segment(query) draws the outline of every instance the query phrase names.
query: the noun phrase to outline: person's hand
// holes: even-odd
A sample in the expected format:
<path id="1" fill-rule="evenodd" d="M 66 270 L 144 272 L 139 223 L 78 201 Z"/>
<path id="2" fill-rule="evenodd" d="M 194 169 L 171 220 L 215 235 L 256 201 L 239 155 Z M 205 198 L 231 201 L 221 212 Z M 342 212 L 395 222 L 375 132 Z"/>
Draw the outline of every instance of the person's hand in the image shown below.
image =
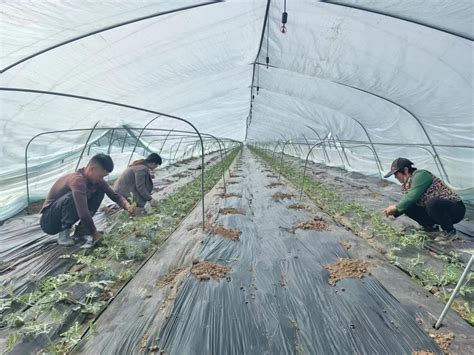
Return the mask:
<path id="1" fill-rule="evenodd" d="M 384 211 L 384 215 L 387 217 L 391 216 L 395 214 L 397 210 L 396 211 L 396 206 L 394 205 L 389 205 Z"/>
<path id="2" fill-rule="evenodd" d="M 133 216 L 134 214 L 135 216 L 135 206 L 131 205 L 129 205 L 126 209 L 129 214 Z"/>

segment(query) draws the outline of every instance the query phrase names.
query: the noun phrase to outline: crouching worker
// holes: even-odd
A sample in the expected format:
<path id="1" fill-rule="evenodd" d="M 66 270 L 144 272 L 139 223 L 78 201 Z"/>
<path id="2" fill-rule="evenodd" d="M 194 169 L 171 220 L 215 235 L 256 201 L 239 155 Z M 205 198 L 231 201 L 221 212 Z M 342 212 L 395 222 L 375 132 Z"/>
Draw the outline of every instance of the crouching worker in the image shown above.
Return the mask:
<path id="1" fill-rule="evenodd" d="M 440 237 L 434 240 L 450 241 L 456 238 L 456 231 L 453 224 L 460 222 L 464 217 L 466 210 L 465 206 L 460 197 L 447 186 L 443 181 L 426 170 L 419 170 L 413 167 L 413 163 L 409 160 L 404 158 L 399 158 L 393 161 L 390 172 L 384 176 L 386 178 L 392 175 L 402 184 L 402 192 L 404 196 L 397 205 L 389 205 L 384 211 L 385 217 L 392 215 L 396 217 L 404 214 L 419 223 L 425 232 L 433 232 L 438 230 L 437 224 L 443 229 Z"/>
<path id="2" fill-rule="evenodd" d="M 79 226 L 83 233 L 83 236 L 86 241 L 82 248 L 90 248 L 93 244 L 94 240 L 98 240 L 103 233 L 97 231 L 92 218 L 100 206 L 105 194 L 121 207 L 132 214 L 134 209 L 127 200 L 112 190 L 103 178 L 113 171 L 114 165 L 110 156 L 103 154 L 96 154 L 89 162 L 86 167 L 79 170 L 61 177 L 53 185 L 42 208 L 40 223 L 42 230 L 46 233 L 51 235 L 59 233 L 57 241 L 59 245 L 67 246 L 71 246 L 75 244 L 74 240 L 70 235 L 70 228 L 80 219 Z"/>
<path id="3" fill-rule="evenodd" d="M 153 171 L 162 164 L 162 158 L 157 153 L 152 153 L 145 159 L 141 159 L 133 162 L 121 175 L 114 185 L 115 192 L 135 203 L 137 208 L 144 209 L 144 208 L 148 209 L 148 205 L 155 207 L 157 206 L 157 201 L 152 198 L 151 194 L 153 190 Z"/>

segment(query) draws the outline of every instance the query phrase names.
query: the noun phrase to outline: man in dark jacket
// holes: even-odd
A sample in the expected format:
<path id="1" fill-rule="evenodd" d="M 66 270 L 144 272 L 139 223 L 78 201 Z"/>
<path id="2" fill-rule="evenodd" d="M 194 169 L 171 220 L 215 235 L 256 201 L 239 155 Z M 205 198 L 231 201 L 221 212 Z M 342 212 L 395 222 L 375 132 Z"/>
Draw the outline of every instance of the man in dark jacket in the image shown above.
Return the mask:
<path id="1" fill-rule="evenodd" d="M 402 184 L 402 192 L 404 196 L 397 205 L 389 205 L 384 211 L 385 217 L 392 215 L 396 217 L 404 214 L 416 221 L 422 226 L 425 231 L 430 232 L 438 230 L 435 225 L 440 225 L 443 230 L 442 237 L 448 240 L 454 239 L 456 235 L 456 231 L 453 224 L 460 222 L 464 217 L 466 209 L 464 204 L 459 196 L 448 187 L 443 181 L 426 170 L 419 170 L 413 167 L 413 163 L 409 160 L 404 158 L 399 158 L 393 161 L 390 172 L 384 176 L 386 178 L 392 175 Z"/>
<path id="2" fill-rule="evenodd" d="M 156 206 L 157 202 L 152 198 L 151 194 L 153 190 L 152 172 L 161 165 L 162 161 L 161 157 L 157 153 L 152 153 L 145 159 L 138 160 L 132 163 L 132 165 L 124 171 L 114 185 L 115 192 L 126 198 L 131 202 L 134 202 L 138 208 L 143 208 L 149 201 L 151 205 Z"/>
<path id="3" fill-rule="evenodd" d="M 100 206 L 105 194 L 124 209 L 133 214 L 133 209 L 129 202 L 110 188 L 108 184 L 103 178 L 109 174 L 114 168 L 113 162 L 110 156 L 103 154 L 96 154 L 89 162 L 86 167 L 72 173 L 63 176 L 56 181 L 49 192 L 41 211 L 40 225 L 44 232 L 51 235 L 59 233 L 57 241 L 59 245 L 68 246 L 74 245 L 74 241 L 70 235 L 70 228 L 80 219 L 80 225 L 85 235 L 86 243 L 82 246 L 85 248 L 91 247 L 94 240 L 100 239 L 101 233 L 97 231 L 92 218 Z"/>

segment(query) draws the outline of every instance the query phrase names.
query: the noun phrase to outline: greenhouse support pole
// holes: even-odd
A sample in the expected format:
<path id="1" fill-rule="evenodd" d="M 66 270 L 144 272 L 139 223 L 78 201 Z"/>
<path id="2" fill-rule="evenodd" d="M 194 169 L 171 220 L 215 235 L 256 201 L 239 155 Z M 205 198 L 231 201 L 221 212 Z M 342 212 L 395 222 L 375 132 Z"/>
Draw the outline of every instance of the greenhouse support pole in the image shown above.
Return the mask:
<path id="1" fill-rule="evenodd" d="M 181 138 L 177 146 L 177 148 L 173 157 L 173 161 L 176 161 L 176 159 L 175 159 L 178 152 L 183 139 L 185 138 Z"/>
<path id="2" fill-rule="evenodd" d="M 313 149 L 318 146 L 322 144 L 322 142 L 319 142 L 313 146 L 308 153 L 306 158 L 303 173 L 302 182 L 300 194 L 300 201 L 301 201 L 303 193 L 305 180 L 307 164 L 308 162 L 309 156 Z"/>
<path id="3" fill-rule="evenodd" d="M 379 174 L 379 175 L 382 180 L 382 172 L 383 168 L 381 163 L 380 158 L 379 158 L 374 145 L 370 136 L 368 133 L 368 132 L 363 124 L 357 120 L 351 117 L 353 119 L 359 124 L 366 134 L 369 141 L 372 146 L 373 149 L 376 157 L 376 161 L 378 166 Z"/>
<path id="4" fill-rule="evenodd" d="M 324 144 L 321 146 L 323 151 L 323 157 L 324 155 L 326 160 L 327 159 L 328 164 L 330 161 L 329 156 L 324 145 Z M 320 141 L 322 141 L 320 134 L 315 129 L 308 125 L 305 126 L 315 133 Z"/>
<path id="5" fill-rule="evenodd" d="M 123 142 L 121 152 L 123 153 L 127 137 L 128 137 L 128 132 L 126 132 L 124 138 L 123 137 Z"/>
<path id="6" fill-rule="evenodd" d="M 110 136 L 109 143 L 107 151 L 107 154 L 110 155 L 111 149 L 111 144 L 113 141 L 115 130 L 116 129 L 112 129 L 111 138 Z"/>
<path id="7" fill-rule="evenodd" d="M 193 145 L 193 146 L 191 154 L 191 159 L 194 155 L 194 152 L 197 145 L 197 143 L 196 141 Z"/>
<path id="8" fill-rule="evenodd" d="M 343 153 L 346 159 L 346 161 L 350 168 L 350 163 L 347 156 L 343 145 L 342 144 L 340 139 L 336 133 L 336 137 L 339 142 L 340 145 Z"/>
<path id="9" fill-rule="evenodd" d="M 44 94 L 48 95 L 57 96 L 82 100 L 100 103 L 107 104 L 119 107 L 122 107 L 130 109 L 164 116 L 179 121 L 184 122 L 193 128 L 193 129 L 198 135 L 203 148 L 203 144 L 202 137 L 198 129 L 189 121 L 185 119 L 180 117 L 167 114 L 131 105 L 116 102 L 107 100 L 84 96 L 52 91 L 30 89 L 20 88 L 0 87 L 0 91 L 6 91 L 28 93 Z M 205 177 L 204 172 L 205 168 L 204 163 L 204 156 L 201 157 L 202 163 L 201 186 L 201 195 L 202 217 L 202 227 L 205 231 L 205 223 L 204 180 Z"/>
<path id="10" fill-rule="evenodd" d="M 136 139 L 135 144 L 129 159 L 127 165 L 128 166 L 129 166 L 132 159 L 133 155 L 134 154 L 139 141 L 145 129 L 154 121 L 161 116 L 159 115 L 158 115 L 151 120 L 143 127 L 138 136 Z"/>
<path id="11" fill-rule="evenodd" d="M 275 146 L 273 150 L 272 157 L 273 160 L 276 152 L 276 150 L 280 144 L 280 140 L 278 140 L 276 145 Z"/>
<path id="12" fill-rule="evenodd" d="M 378 171 L 378 166 L 376 160 L 375 153 L 372 149 L 368 144 L 359 144 L 361 145 L 351 146 L 347 147 L 350 148 L 356 148 L 363 147 L 369 149 L 369 151 L 371 151 L 374 157 L 374 163 L 376 164 L 376 168 Z M 340 143 L 341 145 L 343 144 L 341 143 Z"/>
<path id="13" fill-rule="evenodd" d="M 164 140 L 159 152 L 160 155 L 168 138 L 172 131 L 173 133 L 174 129 L 170 131 L 169 131 L 166 137 L 165 136 L 165 140 Z"/>
<path id="14" fill-rule="evenodd" d="M 451 306 L 454 300 L 460 289 L 462 284 L 466 278 L 469 273 L 474 260 L 474 255 L 471 255 L 470 259 L 465 268 L 456 286 L 451 295 L 449 300 L 445 306 L 439 318 L 435 324 L 434 327 L 435 329 L 439 329 L 442 323 L 442 322 Z"/>
<path id="15" fill-rule="evenodd" d="M 220 140 L 216 137 L 214 136 L 209 134 L 210 137 L 214 138 L 217 142 L 219 146 L 219 150 L 220 154 L 222 169 L 222 175 L 223 181 L 224 195 L 227 194 L 226 190 L 225 173 L 225 168 L 223 164 L 224 159 L 223 158 L 222 149 Z"/>
<path id="16" fill-rule="evenodd" d="M 291 142 L 292 139 L 288 139 L 283 145 L 281 155 L 280 162 L 280 166 L 278 179 L 280 182 L 281 174 L 281 173 L 283 162 L 284 151 L 286 146 L 289 142 Z"/>
<path id="17" fill-rule="evenodd" d="M 347 170 L 343 159 L 341 154 L 337 146 L 336 142 L 334 138 L 334 136 L 331 137 L 334 144 L 334 146 L 340 158 L 344 168 L 344 170 Z"/>
<path id="18" fill-rule="evenodd" d="M 75 171 L 77 171 L 79 167 L 79 165 L 81 161 L 86 148 L 93 133 L 96 127 L 99 123 L 101 121 L 97 121 L 95 125 L 93 126 L 81 152 L 79 159 L 76 165 Z"/>
<path id="19" fill-rule="evenodd" d="M 309 150 L 310 148 L 311 147 L 309 142 L 305 135 L 303 135 L 303 137 L 308 147 Z M 313 152 L 311 155 L 313 160 L 315 159 Z"/>

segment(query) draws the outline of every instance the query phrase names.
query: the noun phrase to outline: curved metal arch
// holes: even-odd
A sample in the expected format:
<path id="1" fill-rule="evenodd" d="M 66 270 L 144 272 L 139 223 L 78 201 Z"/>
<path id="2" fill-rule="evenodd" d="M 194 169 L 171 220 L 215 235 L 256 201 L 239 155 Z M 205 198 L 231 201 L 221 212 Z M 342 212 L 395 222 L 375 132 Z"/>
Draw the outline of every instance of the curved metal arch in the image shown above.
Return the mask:
<path id="1" fill-rule="evenodd" d="M 139 141 L 145 129 L 153 122 L 158 118 L 161 116 L 159 115 L 157 115 L 157 116 L 150 120 L 141 130 L 137 138 L 136 139 L 134 147 L 131 154 L 127 165 L 130 165 L 130 163 Z"/>
<path id="2" fill-rule="evenodd" d="M 130 109 L 153 114 L 163 116 L 186 123 L 192 127 L 198 135 L 202 146 L 203 144 L 202 137 L 198 129 L 189 121 L 180 117 L 166 114 L 160 112 L 139 107 L 115 102 L 112 101 L 83 96 L 50 91 L 16 88 L 10 88 L 0 87 L 0 91 L 7 91 L 27 93 L 43 94 L 71 98 L 101 103 Z M 204 178 L 205 168 L 204 155 L 202 155 L 202 163 L 201 186 L 201 195 L 202 204 L 201 202 L 202 212 L 202 225 L 203 231 L 205 228 L 205 209 L 204 196 L 205 198 L 204 189 Z"/>
<path id="3" fill-rule="evenodd" d="M 163 142 L 163 143 L 160 149 L 159 153 L 160 155 L 162 151 L 167 140 L 169 136 L 173 130 L 169 132 L 168 133 L 168 134 Z"/>
<path id="4" fill-rule="evenodd" d="M 277 140 L 277 144 L 275 146 L 273 150 L 272 157 L 273 160 L 277 147 L 281 145 L 281 141 L 279 140 Z"/>
<path id="5" fill-rule="evenodd" d="M 344 147 L 341 143 L 340 141 L 341 141 L 337 134 L 335 134 L 336 137 L 339 142 L 340 145 L 343 153 L 346 159 L 347 163 L 349 166 L 349 167 L 351 166 L 345 151 Z"/>
<path id="6" fill-rule="evenodd" d="M 427 139 L 441 167 L 448 182 L 449 182 L 448 176 L 435 147 L 426 129 L 420 119 L 410 111 L 401 105 L 391 100 L 379 95 L 372 92 L 349 85 L 335 81 L 330 81 L 332 82 L 352 89 L 363 92 L 370 95 L 377 97 L 390 103 L 398 107 L 409 114 L 418 123 Z M 380 160 L 379 163 L 380 165 Z M 365 131 L 365 127 L 364 128 Z"/>
<path id="7" fill-rule="evenodd" d="M 366 90 L 340 82 L 332 80 L 325 78 L 321 78 L 317 76 L 311 76 L 314 77 L 319 78 L 326 81 L 336 84 L 362 92 L 378 98 L 388 102 L 396 106 L 410 115 L 419 125 L 428 141 L 430 146 L 434 153 L 437 160 L 443 171 L 445 177 L 448 182 L 450 182 L 443 164 L 435 147 L 440 145 L 435 145 L 432 141 L 426 129 L 420 119 L 409 110 L 403 106 L 387 98 Z M 378 164 L 383 171 L 383 167 L 381 165 L 380 159 L 378 157 Z M 367 132 L 364 126 L 363 128 L 367 135 Z M 277 69 L 282 69 L 278 67 L 274 67 Z M 351 116 L 346 116 L 351 118 Z M 360 122 L 357 123 L 361 124 Z"/>
<path id="8" fill-rule="evenodd" d="M 416 146 L 413 148 L 419 148 L 424 150 L 430 154 L 433 159 L 433 160 L 435 163 L 439 173 L 440 173 L 440 177 L 442 174 L 441 170 L 433 153 L 433 152 L 426 147 L 420 146 Z M 374 155 L 375 153 L 369 145 L 365 144 L 358 144 L 360 145 L 350 146 L 345 147 L 350 149 L 354 148 L 363 147 L 365 147 L 369 149 Z M 341 143 L 341 147 L 343 146 Z"/>
<path id="9" fill-rule="evenodd" d="M 95 125 L 92 128 L 81 152 L 80 156 L 76 165 L 75 170 L 76 171 L 78 170 L 80 162 L 82 159 L 84 153 L 86 149 L 90 139 L 91 138 L 93 133 L 95 129 L 99 123 L 101 121 L 97 121 Z"/>
<path id="10" fill-rule="evenodd" d="M 333 5 L 350 8 L 362 11 L 369 12 L 403 21 L 409 22 L 418 25 L 436 30 L 442 32 L 471 41 L 474 40 L 474 37 L 465 35 L 452 31 L 436 26 L 404 17 L 393 15 L 379 11 L 375 10 L 369 8 L 364 6 L 341 3 L 336 1 L 328 0 L 321 0 L 319 1 L 328 4 Z"/>
<path id="11" fill-rule="evenodd" d="M 173 157 L 173 161 L 176 161 L 176 156 L 178 152 L 182 142 L 184 138 L 181 138 L 177 146 L 175 153 Z"/>
<path id="12" fill-rule="evenodd" d="M 5 72 L 10 69 L 26 61 L 57 48 L 65 45 L 93 35 L 130 24 L 153 18 L 198 7 L 205 6 L 217 3 L 222 1 L 213 1 L 211 2 L 203 3 L 180 8 L 148 15 L 109 26 L 75 37 L 44 49 L 30 55 L 15 62 L 0 70 L 0 74 Z"/>
<path id="13" fill-rule="evenodd" d="M 287 144 L 291 142 L 291 140 L 296 140 L 299 138 L 291 138 L 284 142 L 282 149 L 280 160 L 280 166 L 278 179 L 280 180 L 281 176 L 281 173 L 283 162 L 284 151 Z"/>
<path id="14" fill-rule="evenodd" d="M 372 143 L 372 140 L 368 132 L 368 131 L 362 123 L 358 120 L 350 115 L 344 114 L 344 117 L 346 117 L 353 120 L 354 121 L 360 126 L 366 135 L 371 145 Z M 373 148 L 376 153 L 376 160 L 380 176 L 381 175 L 382 175 L 383 168 L 379 157 L 376 151 L 375 146 L 373 146 Z M 321 140 L 324 141 L 325 141 L 325 139 Z"/>
<path id="15" fill-rule="evenodd" d="M 305 141 L 308 146 L 308 150 L 310 148 L 310 144 L 308 140 L 304 134 L 303 133 L 303 137 Z M 315 159 L 314 156 L 315 155 L 312 155 L 313 159 Z"/>
<path id="16" fill-rule="evenodd" d="M 351 119 L 357 123 L 363 130 L 370 142 L 372 142 L 372 140 L 369 134 L 367 129 L 365 127 L 360 121 L 353 117 L 344 113 L 344 117 Z M 377 162 L 380 175 L 382 174 L 383 168 L 380 159 L 376 153 L 377 158 Z M 350 86 L 333 81 L 331 81 L 331 82 L 345 86 L 350 87 L 352 86 Z M 309 125 L 305 125 L 305 126 L 309 128 Z M 373 147 L 375 152 L 376 151 L 375 147 Z M 408 110 L 407 112 L 411 114 Z M 284 94 L 279 94 L 282 95 L 286 95 Z M 318 136 L 319 138 L 319 134 L 317 134 Z M 371 94 L 368 92 L 367 92 L 367 93 Z M 358 88 L 353 88 L 356 89 Z"/>
<path id="17" fill-rule="evenodd" d="M 312 152 L 314 148 L 322 144 L 322 142 L 318 142 L 318 143 L 312 146 L 309 151 L 306 158 L 305 162 L 304 171 L 303 169 L 302 183 L 300 195 L 300 200 L 301 202 L 304 186 L 305 178 L 306 174 L 306 170 L 309 157 L 310 153 Z"/>
<path id="18" fill-rule="evenodd" d="M 206 141 L 207 140 L 213 139 L 218 144 L 219 154 L 220 152 L 221 164 L 224 160 L 222 150 L 221 140 L 216 137 L 216 136 L 209 134 L 202 134 L 207 137 Z M 196 138 L 192 136 L 188 136 L 180 139 L 179 143 L 173 158 L 173 161 L 177 161 L 175 159 L 183 140 L 191 138 L 191 139 L 195 139 Z M 226 194 L 227 193 L 225 177 L 225 168 L 222 164 L 221 171 L 222 169 L 222 174 L 223 184 L 224 194 Z M 170 150 L 170 152 L 174 149 L 172 149 L 176 144 L 177 143 L 173 144 Z M 184 152 L 182 159 L 184 159 Z M 193 147 L 193 151 L 194 153 L 194 149 Z"/>
<path id="19" fill-rule="evenodd" d="M 331 137 L 334 144 L 334 147 L 340 158 L 343 165 L 344 170 L 347 170 L 343 159 L 341 154 L 337 146 L 336 142 L 334 138 L 334 136 Z"/>
<path id="20" fill-rule="evenodd" d="M 319 133 L 313 128 L 309 125 L 304 125 L 316 134 L 319 140 L 321 140 L 321 137 Z M 325 160 L 327 157 L 327 161 L 330 162 L 330 160 L 328 154 L 324 145 L 322 145 L 323 155 L 325 155 Z"/>
<path id="21" fill-rule="evenodd" d="M 370 150 L 374 156 L 375 159 L 375 157 L 375 152 L 370 145 L 366 144 L 359 144 L 361 145 L 357 145 L 349 147 L 348 147 L 349 149 L 353 148 L 364 147 Z M 375 165 L 376 164 L 377 169 L 378 171 L 378 167 L 376 161 L 374 158 Z M 343 145 L 340 141 L 341 147 L 343 147 Z M 347 157 L 346 158 L 347 160 Z M 350 164 L 349 165 L 350 167 Z"/>

